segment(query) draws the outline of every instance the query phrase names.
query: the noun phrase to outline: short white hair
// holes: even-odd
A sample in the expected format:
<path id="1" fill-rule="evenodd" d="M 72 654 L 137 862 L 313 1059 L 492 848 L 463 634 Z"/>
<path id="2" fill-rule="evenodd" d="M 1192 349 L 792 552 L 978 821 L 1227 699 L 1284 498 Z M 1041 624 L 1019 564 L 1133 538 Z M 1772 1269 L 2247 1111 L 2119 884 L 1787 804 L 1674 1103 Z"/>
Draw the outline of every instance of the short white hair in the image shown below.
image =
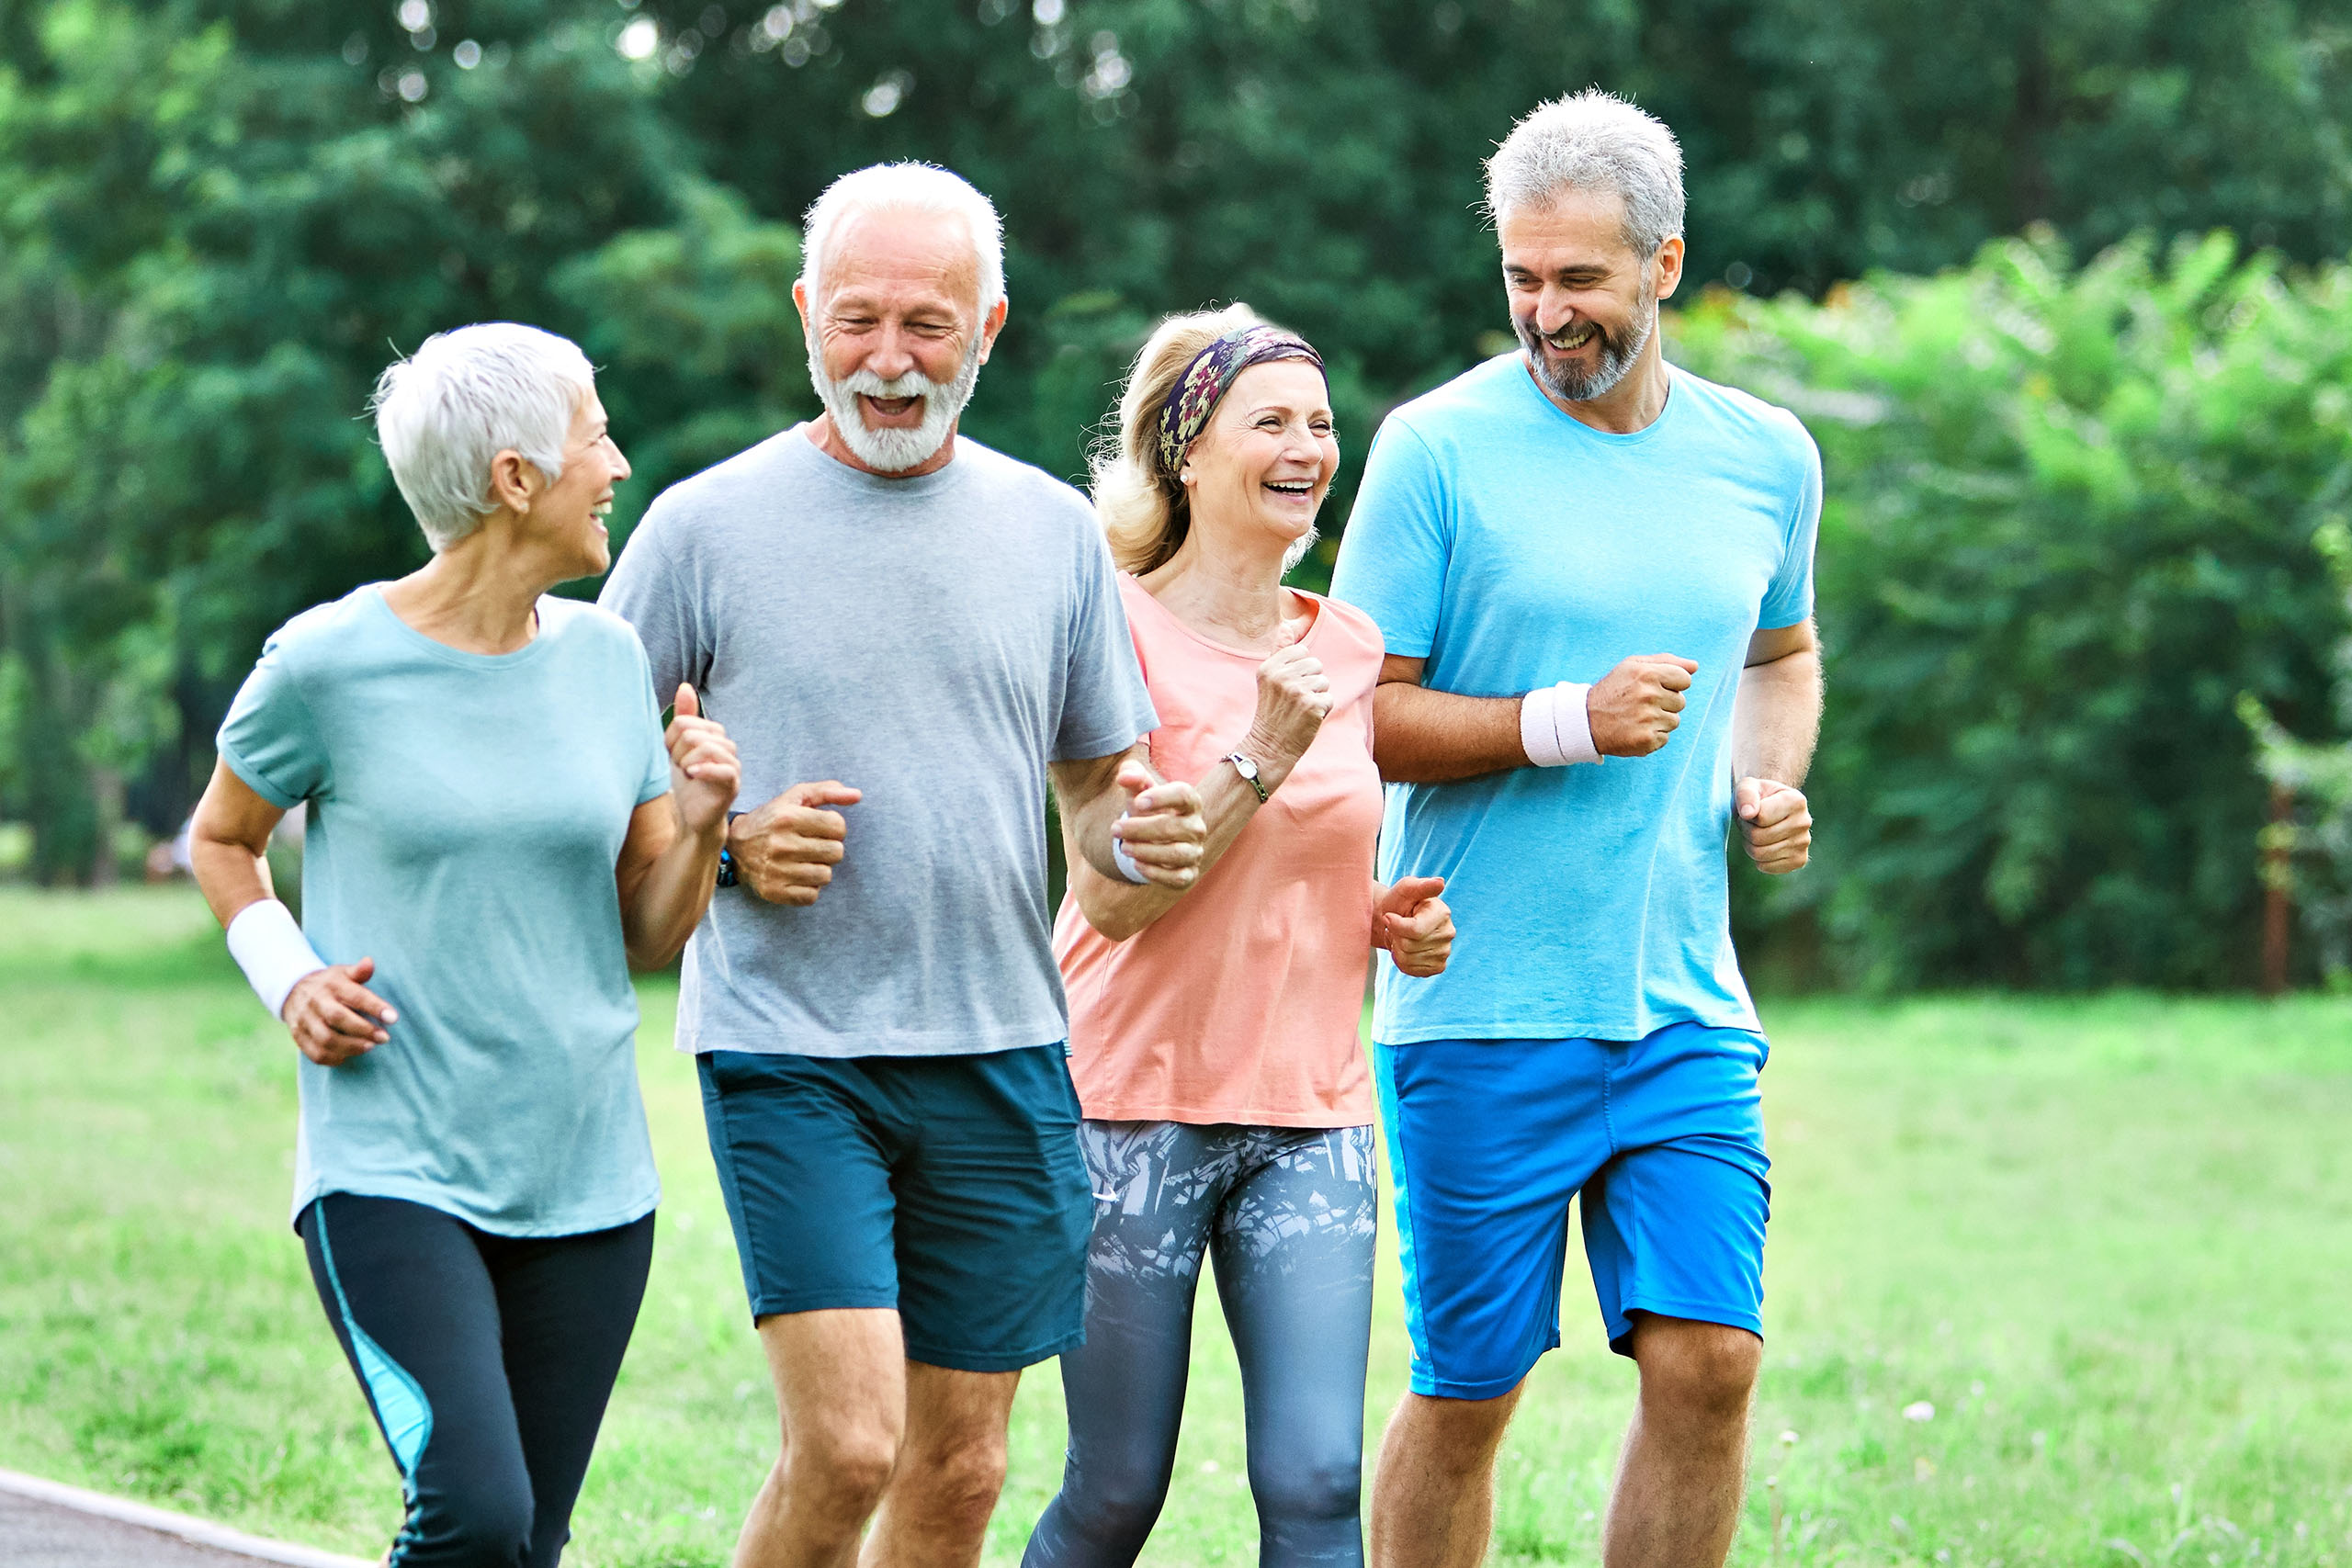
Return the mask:
<path id="1" fill-rule="evenodd" d="M 1675 136 L 1662 121 L 1613 94 L 1594 88 L 1543 104 L 1521 118 L 1487 163 L 1487 214 L 1497 222 L 1512 210 L 1549 207 L 1566 191 L 1609 191 L 1623 197 L 1626 242 L 1645 259 L 1654 256 L 1666 239 L 1682 234 L 1685 212 L 1681 152 Z"/>
<path id="2" fill-rule="evenodd" d="M 570 431 L 580 406 L 594 389 L 594 370 L 582 350 L 568 339 L 525 324 L 496 322 L 469 325 L 428 337 L 409 358 L 395 362 L 381 374 L 371 400 L 379 440 L 398 487 L 436 555 L 474 532 L 498 504 L 489 497 L 492 460 L 502 450 L 515 450 L 551 486 L 560 479 Z"/>
<path id="3" fill-rule="evenodd" d="M 978 265 L 979 313 L 985 317 L 1006 295 L 1003 274 L 1003 251 L 1001 217 L 990 200 L 962 177 L 944 168 L 917 161 L 873 165 L 842 175 L 827 187 L 803 216 L 802 281 L 812 302 L 822 299 L 821 270 L 832 232 L 845 216 L 885 211 L 916 212 L 959 218 L 968 226 Z"/>

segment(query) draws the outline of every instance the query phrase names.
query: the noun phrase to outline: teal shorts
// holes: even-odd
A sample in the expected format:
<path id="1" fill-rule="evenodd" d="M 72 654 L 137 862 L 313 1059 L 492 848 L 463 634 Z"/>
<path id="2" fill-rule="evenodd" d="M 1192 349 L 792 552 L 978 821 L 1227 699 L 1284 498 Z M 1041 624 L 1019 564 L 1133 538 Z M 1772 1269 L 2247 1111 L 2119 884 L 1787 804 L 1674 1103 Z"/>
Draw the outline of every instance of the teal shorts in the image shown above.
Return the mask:
<path id="1" fill-rule="evenodd" d="M 1083 1342 L 1084 1270 L 1093 1203 L 1078 1138 L 1079 1107 L 1061 1043 L 978 1055 L 846 1059 L 713 1051 L 697 1057 L 709 1140 L 735 1237 L 752 1318 L 834 1308 L 894 1308 L 900 1315 L 909 1359 L 973 1372 L 1013 1371 L 1053 1357 Z"/>

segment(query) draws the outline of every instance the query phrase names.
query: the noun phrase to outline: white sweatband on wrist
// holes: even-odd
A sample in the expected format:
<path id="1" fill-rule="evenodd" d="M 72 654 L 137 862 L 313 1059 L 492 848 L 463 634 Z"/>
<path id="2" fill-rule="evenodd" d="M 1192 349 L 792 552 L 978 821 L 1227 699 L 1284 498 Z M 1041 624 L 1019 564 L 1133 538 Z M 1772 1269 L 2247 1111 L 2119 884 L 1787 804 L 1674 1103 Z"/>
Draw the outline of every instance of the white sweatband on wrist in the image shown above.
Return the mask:
<path id="1" fill-rule="evenodd" d="M 1112 853 L 1114 863 L 1122 877 L 1130 884 L 1140 885 L 1147 883 L 1148 879 L 1129 853 L 1123 840 L 1114 834 L 1112 840 Z M 1130 819 L 1123 813 L 1122 821 Z"/>
<path id="2" fill-rule="evenodd" d="M 275 899 L 264 899 L 248 905 L 231 920 L 225 933 L 230 953 L 273 1018 L 278 1018 L 293 987 L 307 976 L 328 966 L 314 952 L 285 903 Z"/>
<path id="3" fill-rule="evenodd" d="M 1520 719 L 1521 745 L 1531 763 L 1539 767 L 1553 767 L 1602 761 L 1591 738 L 1587 704 L 1589 684 L 1564 682 L 1529 692 L 1522 700 Z"/>

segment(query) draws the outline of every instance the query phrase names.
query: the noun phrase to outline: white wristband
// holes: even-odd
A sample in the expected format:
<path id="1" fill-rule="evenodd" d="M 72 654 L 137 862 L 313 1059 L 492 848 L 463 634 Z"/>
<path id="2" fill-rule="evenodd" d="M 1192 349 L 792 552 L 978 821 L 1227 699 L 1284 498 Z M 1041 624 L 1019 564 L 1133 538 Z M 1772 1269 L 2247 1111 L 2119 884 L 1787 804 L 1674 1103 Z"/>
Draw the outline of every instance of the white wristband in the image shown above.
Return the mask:
<path id="1" fill-rule="evenodd" d="M 1114 864 L 1125 880 L 1132 884 L 1142 885 L 1148 881 L 1127 851 L 1123 840 L 1114 835 L 1112 840 L 1112 852 Z M 1123 813 L 1122 821 L 1129 819 Z"/>
<path id="2" fill-rule="evenodd" d="M 231 920 L 226 932 L 228 948 L 258 997 L 274 1018 L 280 1017 L 288 994 L 301 978 L 327 966 L 311 946 L 287 906 L 277 899 L 266 899 L 248 905 Z"/>
<path id="3" fill-rule="evenodd" d="M 1529 692 L 1522 700 L 1520 717 L 1521 745 L 1531 763 L 1539 767 L 1552 767 L 1602 761 L 1591 739 L 1587 705 L 1589 684 L 1564 682 Z"/>

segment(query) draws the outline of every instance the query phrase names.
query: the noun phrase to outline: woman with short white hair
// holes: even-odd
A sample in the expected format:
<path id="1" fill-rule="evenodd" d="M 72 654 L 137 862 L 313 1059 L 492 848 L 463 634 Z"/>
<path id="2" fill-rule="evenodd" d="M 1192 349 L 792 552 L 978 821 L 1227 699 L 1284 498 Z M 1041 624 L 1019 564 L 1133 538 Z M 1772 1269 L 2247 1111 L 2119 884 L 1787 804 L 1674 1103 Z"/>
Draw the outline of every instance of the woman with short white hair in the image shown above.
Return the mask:
<path id="1" fill-rule="evenodd" d="M 1075 853 L 1055 941 L 1066 984 L 1083 1149 L 1097 1204 L 1088 1262 L 1085 1344 L 1061 1358 L 1070 1435 L 1064 1484 L 1028 1544 L 1027 1568 L 1087 1568 L 1132 1563 L 1153 1526 L 1171 1478 L 1189 1360 L 1193 1304 L 1204 1261 L 1212 1261 L 1243 1377 L 1250 1473 L 1265 1568 L 1360 1563 L 1359 1476 L 1375 1234 L 1374 1100 L 1357 1032 L 1369 960 L 1381 948 L 1407 976 L 1443 970 L 1454 931 L 1437 878 L 1378 883 L 1374 863 L 1383 806 L 1370 725 L 1384 648 L 1378 627 L 1353 607 L 1283 586 L 1283 576 L 1313 542 L 1315 519 L 1339 464 L 1324 365 L 1311 345 L 1238 306 L 1167 320 L 1141 350 L 1094 481 L 1133 639 L 1160 726 L 1149 738 L 1151 765 L 1166 778 L 1196 783 L 1209 832 L 1198 879 L 1186 890 L 1111 880 Z"/>
<path id="2" fill-rule="evenodd" d="M 192 867 L 240 964 L 300 1050 L 294 1214 L 321 1299 L 400 1470 L 408 1509 L 390 1562 L 542 1568 L 555 1564 L 649 1270 L 658 1189 L 634 1066 L 637 1010 L 628 969 L 673 959 L 708 902 L 737 778 L 735 748 L 684 686 L 665 734 L 641 645 L 618 617 L 548 592 L 610 564 L 604 516 L 628 466 L 610 436 L 587 360 L 565 339 L 500 322 L 438 334 L 383 374 L 375 400 L 377 431 L 393 476 L 435 552 L 422 570 L 306 612 L 272 635 L 218 735 L 219 763 L 193 821 Z M 308 804 L 301 925 L 273 897 L 264 851 L 281 814 Z"/>

